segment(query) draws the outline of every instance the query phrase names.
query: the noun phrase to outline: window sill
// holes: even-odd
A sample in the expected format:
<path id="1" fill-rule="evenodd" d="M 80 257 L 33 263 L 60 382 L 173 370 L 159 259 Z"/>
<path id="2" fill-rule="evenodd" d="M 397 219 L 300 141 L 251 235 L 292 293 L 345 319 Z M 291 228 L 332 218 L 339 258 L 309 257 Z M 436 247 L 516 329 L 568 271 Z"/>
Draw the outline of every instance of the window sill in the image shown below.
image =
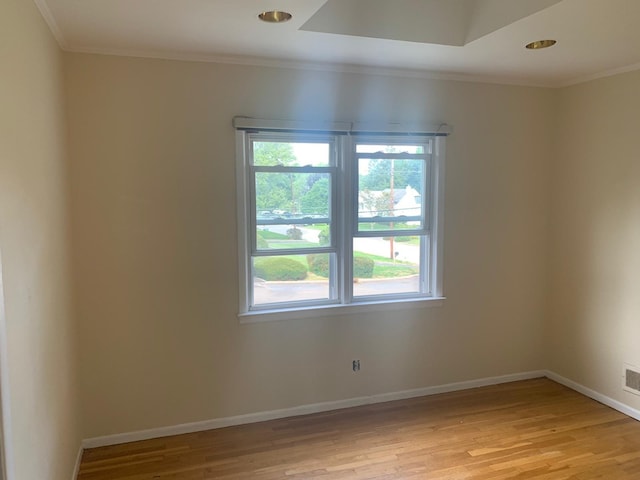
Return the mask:
<path id="1" fill-rule="evenodd" d="M 293 309 L 281 309 L 254 311 L 237 314 L 241 324 L 258 323 L 284 320 L 343 315 L 358 313 L 403 310 L 410 309 L 438 307 L 442 306 L 446 297 L 428 297 L 428 298 L 355 303 L 346 305 L 326 305 Z"/>

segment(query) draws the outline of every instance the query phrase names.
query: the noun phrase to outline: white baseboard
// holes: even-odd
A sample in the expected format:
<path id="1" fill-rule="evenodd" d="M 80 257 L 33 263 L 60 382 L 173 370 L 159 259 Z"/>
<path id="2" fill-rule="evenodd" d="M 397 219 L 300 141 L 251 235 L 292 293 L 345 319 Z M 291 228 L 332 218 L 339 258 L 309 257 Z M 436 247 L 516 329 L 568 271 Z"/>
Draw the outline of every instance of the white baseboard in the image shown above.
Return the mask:
<path id="1" fill-rule="evenodd" d="M 232 426 L 259 422 L 276 419 L 371 404 L 450 392 L 535 378 L 546 377 L 546 372 L 541 370 L 460 382 L 422 388 L 335 401 L 310 404 L 289 408 L 214 419 L 190 423 L 112 435 L 96 437 L 83 440 L 82 447 L 86 449 L 181 434 L 190 433 Z"/>
<path id="2" fill-rule="evenodd" d="M 84 449 L 82 445 L 79 448 L 79 450 L 77 455 L 73 473 L 72 480 L 77 480 L 79 473 L 82 457 L 82 456 Z"/>
<path id="3" fill-rule="evenodd" d="M 640 421 L 640 411 L 625 404 L 593 390 L 573 381 L 561 376 L 553 371 L 546 371 L 544 375 L 548 378 L 567 387 L 610 407 L 630 417 Z"/>

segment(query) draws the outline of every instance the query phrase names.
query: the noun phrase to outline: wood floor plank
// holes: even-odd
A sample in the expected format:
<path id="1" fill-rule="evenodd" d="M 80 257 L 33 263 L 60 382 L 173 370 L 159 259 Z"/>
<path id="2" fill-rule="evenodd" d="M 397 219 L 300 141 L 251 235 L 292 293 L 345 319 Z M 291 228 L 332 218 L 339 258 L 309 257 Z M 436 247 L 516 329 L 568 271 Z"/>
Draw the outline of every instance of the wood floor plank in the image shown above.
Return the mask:
<path id="1" fill-rule="evenodd" d="M 535 379 L 457 392 L 345 409 L 329 412 L 85 450 L 77 480 L 239 480 L 243 479 L 270 480 L 471 480 L 533 479 L 538 480 L 640 480 L 640 423 L 548 379 Z"/>

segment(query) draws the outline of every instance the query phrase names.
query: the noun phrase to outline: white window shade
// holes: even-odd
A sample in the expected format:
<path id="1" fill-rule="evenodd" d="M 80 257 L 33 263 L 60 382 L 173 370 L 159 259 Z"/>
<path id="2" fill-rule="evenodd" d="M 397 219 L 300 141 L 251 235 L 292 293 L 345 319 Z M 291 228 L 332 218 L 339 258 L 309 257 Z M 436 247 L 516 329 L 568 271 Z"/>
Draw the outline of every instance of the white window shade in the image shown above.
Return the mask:
<path id="1" fill-rule="evenodd" d="M 453 128 L 445 123 L 429 123 L 405 124 L 401 123 L 381 124 L 361 122 L 320 122 L 262 119 L 239 116 L 233 118 L 234 129 L 248 131 L 271 131 L 294 132 L 330 132 L 336 134 L 345 134 L 356 133 L 360 134 L 401 135 L 448 136 L 453 132 Z"/>

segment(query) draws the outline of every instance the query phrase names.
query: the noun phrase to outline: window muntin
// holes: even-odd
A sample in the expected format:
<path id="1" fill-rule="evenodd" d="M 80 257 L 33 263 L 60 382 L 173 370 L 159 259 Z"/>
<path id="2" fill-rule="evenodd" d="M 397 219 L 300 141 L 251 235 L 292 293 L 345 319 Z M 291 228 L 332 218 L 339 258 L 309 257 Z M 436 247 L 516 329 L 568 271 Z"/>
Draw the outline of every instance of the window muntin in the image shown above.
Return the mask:
<path id="1" fill-rule="evenodd" d="M 438 167 L 434 169 L 434 137 L 401 137 L 373 137 L 314 134 L 261 132 L 257 133 L 239 132 L 244 148 L 243 171 L 248 181 L 241 183 L 249 189 L 245 212 L 250 222 L 241 222 L 248 248 L 244 262 L 247 281 L 240 283 L 247 290 L 241 297 L 241 312 L 286 310 L 327 305 L 428 298 L 441 294 L 440 273 L 436 271 L 436 242 L 431 241 L 435 231 L 432 222 L 437 211 L 436 184 L 441 178 Z M 274 279 L 264 279 L 264 262 L 268 261 L 284 263 L 299 262 L 292 270 L 306 268 L 307 275 L 282 273 Z M 364 195 L 386 197 L 389 206 L 382 209 L 384 200 L 378 200 L 379 211 L 366 210 L 362 200 Z M 365 178 L 378 168 L 378 179 Z M 279 154 L 267 156 L 263 154 L 265 150 Z"/>

